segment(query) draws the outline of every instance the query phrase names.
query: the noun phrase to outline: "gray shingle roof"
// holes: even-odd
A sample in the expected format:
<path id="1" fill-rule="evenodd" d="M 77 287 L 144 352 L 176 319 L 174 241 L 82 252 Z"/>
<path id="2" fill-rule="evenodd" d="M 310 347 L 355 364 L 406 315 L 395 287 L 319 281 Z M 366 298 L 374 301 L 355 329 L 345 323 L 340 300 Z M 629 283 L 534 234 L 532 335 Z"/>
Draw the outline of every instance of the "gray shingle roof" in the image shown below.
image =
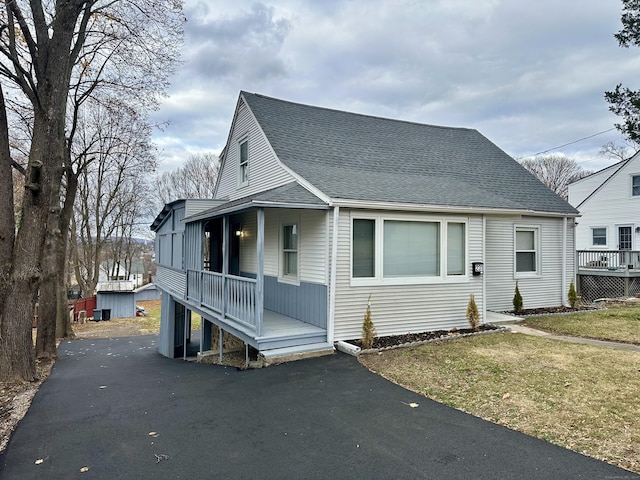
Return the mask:
<path id="1" fill-rule="evenodd" d="M 328 196 L 343 199 L 490 209 L 503 209 L 570 214 L 578 214 L 576 210 L 475 129 L 435 126 L 368 116 L 289 102 L 246 92 L 241 92 L 281 161 Z"/>
<path id="2" fill-rule="evenodd" d="M 327 208 L 326 203 L 300 185 L 296 182 L 292 182 L 285 185 L 227 202 L 213 208 L 200 212 L 185 219 L 188 222 L 211 217 L 227 213 L 253 207 L 265 206 L 294 208 L 298 207 L 313 208 Z"/>

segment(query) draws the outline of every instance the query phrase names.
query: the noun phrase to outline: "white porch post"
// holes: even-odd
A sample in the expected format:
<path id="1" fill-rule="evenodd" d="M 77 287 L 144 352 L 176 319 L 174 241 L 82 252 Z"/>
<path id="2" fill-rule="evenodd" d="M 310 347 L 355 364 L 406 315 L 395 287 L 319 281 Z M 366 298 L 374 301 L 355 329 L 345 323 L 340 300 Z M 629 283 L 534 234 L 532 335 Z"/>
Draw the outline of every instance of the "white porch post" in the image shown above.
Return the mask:
<path id="1" fill-rule="evenodd" d="M 337 254 L 338 243 L 339 215 L 339 207 L 334 205 L 333 212 L 333 230 L 331 252 L 329 296 L 329 309 L 327 321 L 327 343 L 333 343 L 334 336 L 335 320 L 336 284 Z"/>
<path id="2" fill-rule="evenodd" d="M 262 336 L 263 330 L 263 318 L 264 296 L 264 227 L 265 223 L 264 210 L 263 208 L 258 208 L 256 213 L 257 217 L 257 263 L 255 301 L 256 327 L 256 332 L 257 336 Z"/>
<path id="3" fill-rule="evenodd" d="M 227 281 L 229 257 L 229 218 L 225 215 L 223 218 L 222 252 L 222 299 L 221 312 L 222 318 L 224 321 L 226 314 L 226 306 L 228 293 L 227 292 Z"/>

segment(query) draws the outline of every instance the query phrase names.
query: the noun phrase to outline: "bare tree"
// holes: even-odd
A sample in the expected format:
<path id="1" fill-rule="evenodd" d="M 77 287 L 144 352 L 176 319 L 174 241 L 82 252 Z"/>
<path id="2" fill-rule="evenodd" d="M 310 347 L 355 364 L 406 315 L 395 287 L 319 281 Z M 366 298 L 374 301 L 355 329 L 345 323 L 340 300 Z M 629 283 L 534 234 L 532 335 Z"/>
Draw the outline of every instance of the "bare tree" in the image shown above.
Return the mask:
<path id="1" fill-rule="evenodd" d="M 212 153 L 192 154 L 182 166 L 172 171 L 164 172 L 157 176 L 155 184 L 160 203 L 156 207 L 161 208 L 165 204 L 177 199 L 200 198 L 213 198 L 215 184 L 220 168 L 220 161 L 218 156 Z"/>
<path id="2" fill-rule="evenodd" d="M 72 189 L 64 187 L 64 179 L 72 170 L 70 149 L 74 139 L 75 123 L 81 105 L 99 92 L 112 92 L 146 107 L 152 107 L 166 84 L 180 42 L 182 20 L 180 0 L 161 2 L 150 0 L 14 0 L 3 2 L 0 12 L 0 77 L 18 91 L 31 114 L 28 164 L 25 171 L 25 190 L 20 221 L 11 255 L 11 269 L 0 288 L 0 380 L 20 379 L 29 381 L 36 374 L 31 333 L 32 312 L 39 286 L 45 281 L 57 282 L 57 257 L 65 246 L 63 234 L 67 227 L 63 213 L 65 197 Z M 12 238 L 11 224 L 4 215 L 0 227 L 0 238 Z M 0 175 L 2 193 L 11 184 L 11 175 Z M 0 122 L 0 138 L 7 138 L 8 122 Z M 8 103 L 3 99 L 0 107 L 6 113 Z M 1 244 L 4 254 L 8 249 Z"/>
<path id="3" fill-rule="evenodd" d="M 117 238 L 126 234 L 126 226 L 139 223 L 141 217 L 148 217 L 150 212 L 146 179 L 149 173 L 155 170 L 156 162 L 150 142 L 151 131 L 147 122 L 137 116 L 137 112 L 122 105 L 113 105 L 114 109 L 98 106 L 88 113 L 78 137 L 78 146 L 82 148 L 83 155 L 88 155 L 93 159 L 79 175 L 78 194 L 72 226 L 74 237 L 72 244 L 72 259 L 78 284 L 83 292 L 90 295 L 95 291 L 106 247 Z"/>
<path id="4" fill-rule="evenodd" d="M 609 142 L 600 148 L 599 155 L 607 157 L 613 159 L 617 161 L 621 161 L 626 159 L 632 156 L 639 151 L 639 147 L 637 143 L 627 140 L 626 142 L 620 143 Z"/>
<path id="5" fill-rule="evenodd" d="M 568 158 L 563 155 L 547 155 L 530 158 L 526 158 L 518 160 L 521 165 L 534 175 L 548 187 L 566 200 L 568 196 L 568 184 L 592 173 L 591 171 L 583 169 L 575 160 Z"/>

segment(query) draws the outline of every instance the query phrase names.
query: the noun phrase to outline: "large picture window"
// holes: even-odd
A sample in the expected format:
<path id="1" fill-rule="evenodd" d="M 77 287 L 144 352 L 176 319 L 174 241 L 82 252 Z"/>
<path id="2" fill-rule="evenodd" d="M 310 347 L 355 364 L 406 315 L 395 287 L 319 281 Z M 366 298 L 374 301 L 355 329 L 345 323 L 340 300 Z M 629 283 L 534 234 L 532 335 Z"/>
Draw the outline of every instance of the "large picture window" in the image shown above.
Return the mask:
<path id="1" fill-rule="evenodd" d="M 440 234 L 440 224 L 432 222 L 395 221 L 385 220 L 384 224 L 383 255 L 383 274 L 385 278 L 400 277 L 435 276 L 440 275 L 440 246 L 439 242 Z"/>
<path id="2" fill-rule="evenodd" d="M 538 272 L 538 228 L 525 227 L 517 227 L 515 234 L 515 255 L 516 265 L 515 269 L 516 273 L 529 274 L 534 274 Z"/>
<path id="3" fill-rule="evenodd" d="M 352 223 L 352 279 L 357 282 L 374 283 L 404 283 L 408 284 L 434 281 L 451 277 L 463 277 L 467 275 L 467 253 L 466 222 L 457 222 L 441 220 L 420 221 L 377 216 L 373 218 L 355 218 Z"/>

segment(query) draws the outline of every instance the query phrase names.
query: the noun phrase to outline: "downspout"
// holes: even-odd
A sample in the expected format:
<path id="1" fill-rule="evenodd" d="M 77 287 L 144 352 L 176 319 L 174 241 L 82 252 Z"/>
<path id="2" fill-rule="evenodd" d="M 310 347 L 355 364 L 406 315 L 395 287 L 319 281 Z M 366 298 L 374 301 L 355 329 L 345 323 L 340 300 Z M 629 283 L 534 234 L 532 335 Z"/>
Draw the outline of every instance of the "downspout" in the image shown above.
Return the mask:
<path id="1" fill-rule="evenodd" d="M 563 230 L 562 253 L 562 274 L 561 287 L 562 291 L 561 296 L 561 301 L 562 305 L 566 306 L 567 304 L 566 298 L 567 292 L 567 284 L 566 280 L 567 272 L 567 236 L 568 218 L 563 216 Z"/>
<path id="2" fill-rule="evenodd" d="M 335 314 L 336 293 L 337 261 L 338 234 L 339 222 L 339 206 L 333 206 L 333 224 L 332 241 L 331 262 L 330 266 L 331 270 L 329 290 L 329 313 L 327 327 L 327 342 L 331 344 L 333 343 L 334 336 Z"/>
<path id="3" fill-rule="evenodd" d="M 486 282 L 486 272 L 487 268 L 486 261 L 486 251 L 487 247 L 486 242 L 486 215 L 482 214 L 482 236 L 483 242 L 482 261 L 484 265 L 484 272 L 482 276 L 482 320 L 485 324 L 487 320 L 487 305 Z"/>

